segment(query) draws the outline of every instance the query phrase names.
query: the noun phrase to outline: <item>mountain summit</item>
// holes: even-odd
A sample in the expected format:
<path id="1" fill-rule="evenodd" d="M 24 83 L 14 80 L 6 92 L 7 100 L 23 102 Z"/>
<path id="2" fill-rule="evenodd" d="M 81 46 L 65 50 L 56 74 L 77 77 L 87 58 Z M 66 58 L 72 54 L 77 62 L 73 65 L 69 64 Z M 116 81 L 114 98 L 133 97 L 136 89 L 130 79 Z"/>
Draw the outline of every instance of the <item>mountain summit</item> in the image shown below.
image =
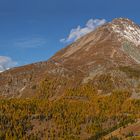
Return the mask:
<path id="1" fill-rule="evenodd" d="M 139 65 L 140 61 L 140 27 L 132 21 L 128 19 L 124 18 L 117 18 L 112 21 L 101 26 L 97 28 L 97 29 L 82 37 L 70 45 L 56 53 L 52 58 L 45 62 L 41 62 L 21 67 L 8 70 L 0 74 L 0 90 L 1 96 L 8 97 L 19 97 L 17 98 L 25 97 L 23 98 L 35 96 L 39 93 L 43 95 L 42 83 L 47 85 L 47 92 L 50 99 L 55 99 L 61 95 L 66 89 L 73 88 L 77 87 L 77 86 L 89 83 L 93 85 L 99 93 L 104 93 L 108 94 L 115 89 L 129 89 L 133 93 L 131 98 L 139 98 L 138 90 L 140 77 L 139 75 L 140 69 Z"/>
<path id="2" fill-rule="evenodd" d="M 53 57 L 53 59 L 57 61 L 61 59 L 62 64 L 70 62 L 73 65 L 78 62 L 78 65 L 84 65 L 92 61 L 96 60 L 96 62 L 99 61 L 99 58 L 106 61 L 105 62 L 111 61 L 112 63 L 114 60 L 114 64 L 118 64 L 118 60 L 122 57 L 125 59 L 121 59 L 121 63 L 126 65 L 129 63 L 139 63 L 139 57 L 136 56 L 138 55 L 132 54 L 131 50 L 132 48 L 134 52 L 138 54 L 138 50 L 137 50 L 140 43 L 140 27 L 133 22 L 131 20 L 122 18 L 117 18 L 119 19 L 114 19 L 113 21 L 102 26 L 98 28 L 94 31 L 86 35 L 68 47 L 62 50 Z M 129 47 L 129 45 L 133 46 L 134 47 Z M 130 53 L 129 51 L 130 48 Z M 120 66 L 120 61 L 119 64 Z"/>
<path id="3" fill-rule="evenodd" d="M 135 44 L 136 45 L 140 45 L 140 27 L 137 25 L 132 21 L 128 19 L 120 18 L 118 19 L 114 19 L 111 24 L 112 24 L 112 27 L 113 31 L 117 33 L 119 37 L 121 37 Z"/>

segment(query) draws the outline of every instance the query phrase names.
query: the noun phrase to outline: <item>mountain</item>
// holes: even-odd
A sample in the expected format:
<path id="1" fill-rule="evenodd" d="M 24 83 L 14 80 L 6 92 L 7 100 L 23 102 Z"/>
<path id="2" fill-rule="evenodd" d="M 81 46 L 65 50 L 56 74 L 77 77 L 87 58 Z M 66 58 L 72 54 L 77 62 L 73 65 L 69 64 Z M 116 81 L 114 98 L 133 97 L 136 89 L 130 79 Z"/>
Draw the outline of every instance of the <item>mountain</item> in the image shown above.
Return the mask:
<path id="1" fill-rule="evenodd" d="M 23 98 L 35 96 L 42 81 L 47 78 L 53 80 L 55 84 L 55 90 L 50 87 L 49 90 L 54 92 L 56 94 L 65 90 L 67 84 L 68 88 L 73 87 L 90 82 L 96 87 L 99 92 L 109 93 L 113 89 L 117 88 L 122 89 L 128 89 L 132 90 L 135 96 L 139 99 L 139 93 L 135 92 L 139 86 L 139 74 L 140 70 L 139 66 L 140 60 L 140 27 L 132 21 L 128 19 L 122 18 L 118 18 L 98 28 L 94 31 L 82 37 L 70 45 L 56 53 L 52 58 L 45 62 L 41 62 L 8 70 L 0 74 L 0 90 L 1 96 L 8 97 L 25 97 Z M 101 84 L 102 80 L 105 80 L 104 84 Z M 110 87 L 104 87 L 110 84 Z M 64 80 L 63 84 L 59 83 Z"/>
<path id="2" fill-rule="evenodd" d="M 136 140 L 140 139 L 140 27 L 131 20 L 123 18 L 118 18 L 101 26 L 95 30 L 77 40 L 73 43 L 58 52 L 46 62 L 40 62 L 20 67 L 10 69 L 0 73 L 0 140 L 46 140 L 110 140 L 120 140 L 118 139 L 128 140 L 132 139 Z"/>

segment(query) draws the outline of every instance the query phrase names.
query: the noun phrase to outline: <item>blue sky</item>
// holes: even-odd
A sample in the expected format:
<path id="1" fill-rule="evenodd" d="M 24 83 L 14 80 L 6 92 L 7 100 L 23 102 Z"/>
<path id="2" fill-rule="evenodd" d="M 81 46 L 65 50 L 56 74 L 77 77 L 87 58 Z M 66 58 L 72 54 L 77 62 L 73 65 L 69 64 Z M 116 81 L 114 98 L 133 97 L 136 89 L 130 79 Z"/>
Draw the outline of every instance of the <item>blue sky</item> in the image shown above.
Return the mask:
<path id="1" fill-rule="evenodd" d="M 86 24 L 90 20 L 93 26 L 94 19 L 103 19 L 110 22 L 113 18 L 120 17 L 124 17 L 129 18 L 133 20 L 140 25 L 140 10 L 139 6 L 140 4 L 140 0 L 0 0 L 0 70 L 3 65 L 6 67 L 18 66 L 40 61 L 46 60 L 52 56 L 56 52 L 68 44 L 72 41 L 67 38 L 72 30 L 72 29 L 79 30 L 84 32 L 88 28 Z"/>

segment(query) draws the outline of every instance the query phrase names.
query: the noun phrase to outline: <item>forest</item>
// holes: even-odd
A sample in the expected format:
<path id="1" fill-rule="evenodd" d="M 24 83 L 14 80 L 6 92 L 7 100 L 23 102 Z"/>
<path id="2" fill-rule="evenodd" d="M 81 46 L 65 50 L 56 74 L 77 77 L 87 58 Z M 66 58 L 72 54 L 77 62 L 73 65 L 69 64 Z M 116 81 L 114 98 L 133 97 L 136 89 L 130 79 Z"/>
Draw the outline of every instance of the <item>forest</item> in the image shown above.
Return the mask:
<path id="1" fill-rule="evenodd" d="M 125 127 L 138 121 L 140 117 L 140 100 L 131 98 L 131 93 L 126 90 L 116 90 L 109 94 L 104 94 L 100 95 L 92 85 L 88 84 L 86 85 L 82 85 L 76 88 L 67 89 L 59 99 L 53 100 L 49 100 L 47 88 L 40 88 L 44 94 L 43 98 L 36 97 L 28 99 L 0 99 L 0 140 L 82 140 L 101 140 L 105 139 L 104 136 L 121 127 Z M 128 132 L 130 133 L 122 137 L 126 138 L 133 137 L 134 136 L 132 132 Z M 122 139 L 112 136 L 108 139 L 113 140 L 117 140 Z"/>

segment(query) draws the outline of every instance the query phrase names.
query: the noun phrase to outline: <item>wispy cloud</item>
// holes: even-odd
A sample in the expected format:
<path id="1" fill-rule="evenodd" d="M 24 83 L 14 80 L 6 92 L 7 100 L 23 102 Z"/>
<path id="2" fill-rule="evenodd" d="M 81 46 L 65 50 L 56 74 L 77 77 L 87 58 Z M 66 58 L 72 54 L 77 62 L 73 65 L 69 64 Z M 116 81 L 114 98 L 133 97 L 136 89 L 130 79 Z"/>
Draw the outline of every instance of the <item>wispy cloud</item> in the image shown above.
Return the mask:
<path id="1" fill-rule="evenodd" d="M 4 71 L 4 70 L 8 69 L 17 65 L 17 62 L 13 61 L 10 57 L 4 56 L 0 56 L 0 72 Z"/>
<path id="2" fill-rule="evenodd" d="M 16 47 L 27 48 L 33 48 L 40 47 L 45 44 L 46 44 L 46 39 L 44 38 L 34 37 L 32 38 L 28 38 L 20 39 L 16 40 L 14 44 Z"/>
<path id="3" fill-rule="evenodd" d="M 85 27 L 80 27 L 82 26 L 78 25 L 77 28 L 72 29 L 69 34 L 67 38 L 64 38 L 60 39 L 60 42 L 66 43 L 74 41 L 78 39 L 88 33 L 94 30 L 98 27 L 106 23 L 106 20 L 104 19 L 89 19 L 86 24 Z"/>

